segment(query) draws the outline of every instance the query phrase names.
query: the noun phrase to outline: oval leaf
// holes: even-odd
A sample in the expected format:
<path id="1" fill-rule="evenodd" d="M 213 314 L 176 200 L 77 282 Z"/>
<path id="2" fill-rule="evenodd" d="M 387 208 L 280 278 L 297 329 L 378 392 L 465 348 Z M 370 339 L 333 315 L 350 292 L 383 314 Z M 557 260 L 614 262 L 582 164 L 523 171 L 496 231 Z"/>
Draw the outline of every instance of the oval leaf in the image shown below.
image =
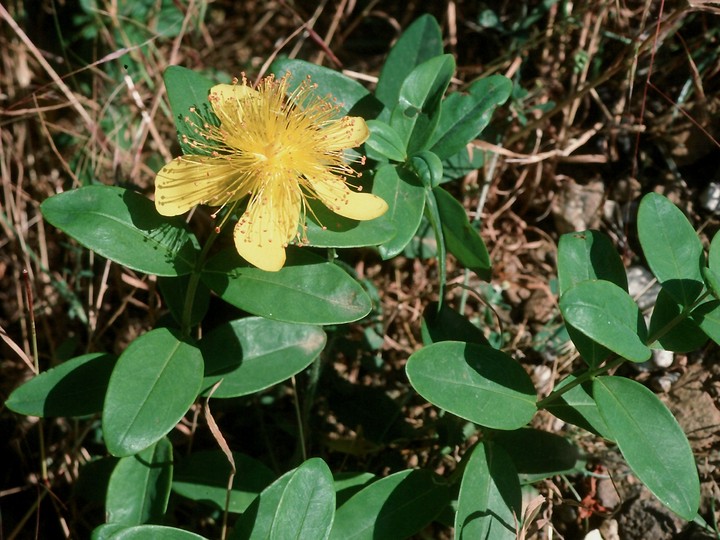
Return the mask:
<path id="1" fill-rule="evenodd" d="M 427 14 L 416 19 L 402 34 L 391 50 L 382 68 L 375 93 L 378 99 L 383 102 L 388 109 L 392 109 L 396 105 L 402 84 L 405 79 L 415 67 L 424 62 L 443 53 L 442 36 L 437 20 L 431 15 Z"/>
<path id="2" fill-rule="evenodd" d="M 164 72 L 163 77 L 174 119 L 180 146 L 184 154 L 195 154 L 202 153 L 203 149 L 198 146 L 192 146 L 188 141 L 194 140 L 197 136 L 195 128 L 186 120 L 193 109 L 202 117 L 206 118 L 213 115 L 208 97 L 210 90 L 215 83 L 194 70 L 179 66 L 169 66 Z"/>
<path id="3" fill-rule="evenodd" d="M 103 409 L 103 434 L 110 454 L 121 457 L 137 453 L 153 444 L 164 436 L 179 422 L 197 396 L 203 378 L 203 362 L 199 349 L 180 340 L 176 331 L 161 328 L 146 333 L 132 342 L 120 357 L 110 379 Z"/>
<path id="4" fill-rule="evenodd" d="M 503 447 L 512 461 L 517 472 L 525 476 L 525 482 L 534 482 L 560 474 L 569 474 L 573 472 L 581 472 L 582 466 L 578 449 L 567 439 L 549 432 L 529 428 L 517 429 L 519 430 L 496 432 L 495 441 Z"/>
<path id="5" fill-rule="evenodd" d="M 377 120 L 368 120 L 367 124 L 370 131 L 370 136 L 365 143 L 370 159 L 375 159 L 375 155 L 394 161 L 400 162 L 405 161 L 406 157 L 404 142 L 394 129 L 384 122 Z"/>
<path id="6" fill-rule="evenodd" d="M 169 219 L 161 216 L 156 212 L 153 202 L 138 193 L 117 187 L 93 185 L 58 194 L 44 201 L 41 206 L 42 213 L 47 221 L 76 240 L 82 245 L 104 257 L 134 270 L 160 276 L 177 276 L 189 273 L 193 270 L 199 252 L 194 238 L 185 228 L 182 219 Z"/>
<path id="7" fill-rule="evenodd" d="M 424 345 L 445 341 L 459 341 L 475 343 L 482 345 L 490 345 L 482 330 L 473 324 L 465 317 L 448 306 L 445 301 L 440 305 L 431 301 L 424 310 L 421 328 L 422 337 Z"/>
<path id="8" fill-rule="evenodd" d="M 438 480 L 431 472 L 424 470 L 406 470 L 376 481 L 357 493 L 338 509 L 330 538 L 340 540 L 395 540 L 411 536 L 425 527 L 449 504 L 449 491 L 446 485 Z"/>
<path id="9" fill-rule="evenodd" d="M 491 278 L 491 261 L 485 243 L 469 222 L 465 208 L 455 198 L 442 188 L 437 188 L 433 190 L 439 210 L 442 224 L 443 234 L 448 250 L 456 257 L 461 264 L 477 273 L 480 278 L 487 280 Z"/>
<path id="10" fill-rule="evenodd" d="M 389 241 L 395 236 L 395 225 L 387 220 L 375 219 L 359 221 L 344 217 L 334 213 L 324 205 L 314 200 L 308 201 L 310 209 L 307 216 L 306 226 L 307 242 L 309 246 L 318 247 L 327 247 L 348 248 L 368 246 L 376 246 Z M 377 194 L 377 190 L 372 192 Z"/>
<path id="11" fill-rule="evenodd" d="M 34 377 L 12 392 L 5 404 L 10 409 L 20 414 L 42 417 L 66 416 L 70 417 L 91 415 L 101 411 L 109 380 L 117 359 L 112 355 L 104 353 L 91 353 L 74 358 Z"/>
<path id="12" fill-rule="evenodd" d="M 92 540 L 145 540 L 149 539 L 158 540 L 206 540 L 204 537 L 188 531 L 172 527 L 157 525 L 143 525 L 130 527 L 114 524 L 106 524 L 94 529 L 92 536 Z"/>
<path id="13" fill-rule="evenodd" d="M 177 465 L 173 479 L 172 489 L 180 495 L 189 499 L 213 504 L 220 510 L 224 509 L 228 502 L 228 512 L 243 513 L 262 490 L 271 484 L 275 478 L 273 472 L 261 462 L 243 454 L 233 453 L 236 470 L 228 501 L 228 484 L 231 472 L 231 467 L 226 456 L 220 451 L 199 451 L 184 458 Z"/>
<path id="14" fill-rule="evenodd" d="M 448 341 L 437 343 L 419 350 L 410 357 L 406 366 L 408 378 L 417 392 L 433 404 L 458 416 L 487 427 L 498 429 L 514 429 L 527 425 L 536 411 L 536 393 L 531 380 L 521 365 L 502 352 L 482 345 Z"/>
<path id="15" fill-rule="evenodd" d="M 135 455 L 120 459 L 111 475 L 106 494 L 106 513 L 108 522 L 131 526 L 160 521 L 164 516 L 169 498 L 173 471 L 172 444 L 164 437 L 154 445 Z"/>
<path id="16" fill-rule="evenodd" d="M 704 266 L 702 245 L 695 230 L 680 209 L 666 198 L 656 193 L 649 193 L 643 197 L 638 212 L 638 236 L 649 266 L 663 287 L 681 306 L 689 306 L 698 298 L 704 286 L 700 268 Z"/>
<path id="17" fill-rule="evenodd" d="M 319 354 L 325 346 L 326 336 L 322 329 L 316 326 L 293 324 L 274 321 L 258 317 L 249 317 L 222 325 L 203 337 L 199 345 L 205 362 L 205 377 L 202 385 L 203 393 L 208 392 L 213 385 L 222 379 L 221 384 L 212 395 L 213 399 L 243 396 L 262 390 L 287 379 L 305 369 Z"/>
<path id="18" fill-rule="evenodd" d="M 292 91 L 308 77 L 317 85 L 317 96 L 323 99 L 332 99 L 333 104 L 338 105 L 338 115 L 351 114 L 371 118 L 377 115 L 382 108 L 382 104 L 377 101 L 363 85 L 337 71 L 305 61 L 286 57 L 278 59 L 271 64 L 271 72 L 278 77 L 282 77 L 287 73 L 291 74 L 288 91 Z"/>
<path id="19" fill-rule="evenodd" d="M 608 236 L 598 231 L 591 230 L 562 234 L 558 246 L 558 282 L 561 295 L 574 286 L 583 281 L 595 279 L 609 281 L 626 291 L 628 290 L 628 283 L 626 271 L 618 253 Z"/>
<path id="20" fill-rule="evenodd" d="M 590 280 L 581 282 L 568 290 L 560 299 L 560 309 L 565 320 L 578 331 L 622 357 L 635 362 L 644 362 L 650 358 L 651 350 L 644 344 L 647 334 L 644 321 L 637 305 L 625 290 L 608 281 Z"/>
<path id="21" fill-rule="evenodd" d="M 422 218 L 425 204 L 425 190 L 416 177 L 407 170 L 390 165 L 384 165 L 377 170 L 374 181 L 375 188 L 374 193 L 384 199 L 389 205 L 388 211 L 374 221 L 391 223 L 396 230 L 395 236 L 389 241 L 380 246 L 380 254 L 386 260 L 399 254 L 411 240 L 417 230 Z"/>
<path id="22" fill-rule="evenodd" d="M 270 319 L 288 322 L 315 324 L 337 324 L 355 321 L 368 314 L 372 306 L 370 299 L 360 285 L 341 268 L 305 250 L 292 248 L 287 251 L 288 258 L 285 266 L 279 272 L 268 272 L 246 265 L 234 251 L 222 251 L 208 262 L 201 276 L 203 281 L 225 301 L 250 313 Z"/>
<path id="23" fill-rule="evenodd" d="M 488 124 L 496 107 L 503 104 L 508 98 L 512 91 L 512 83 L 507 77 L 500 75 L 493 75 L 474 82 L 468 89 L 469 94 L 454 93 L 449 95 L 442 103 L 440 119 L 432 137 L 431 150 L 443 159 L 451 157 L 460 151 L 483 131 Z"/>
<path id="24" fill-rule="evenodd" d="M 455 534 L 457 539 L 515 539 L 517 516 L 522 516 L 522 497 L 520 485 L 515 467 L 509 456 L 502 447 L 492 442 L 481 441 L 472 451 L 465 468 L 461 483 L 455 520 Z"/>
<path id="25" fill-rule="evenodd" d="M 683 309 L 670 295 L 666 289 L 660 289 L 651 317 L 649 328 L 650 337 L 658 336 L 657 342 L 663 349 L 676 352 L 688 352 L 698 349 L 704 345 L 708 338 L 693 319 L 685 316 L 678 321 Z"/>
<path id="26" fill-rule="evenodd" d="M 686 520 L 692 520 L 697 513 L 700 500 L 699 480 L 694 458 L 687 438 L 671 413 L 656 395 L 639 383 L 622 377 L 602 376 L 595 379 L 593 385 L 593 394 L 601 414 L 627 462 L 638 477 L 663 504 Z"/>
<path id="27" fill-rule="evenodd" d="M 335 513 L 335 492 L 331 473 L 324 461 L 318 458 L 313 458 L 306 461 L 299 467 L 285 474 L 264 490 L 238 521 L 231 537 L 235 539 L 270 539 L 283 540 L 291 538 L 325 539 L 329 537 Z"/>
<path id="28" fill-rule="evenodd" d="M 708 336 L 716 343 L 720 343 L 720 301 L 716 300 L 703 303 L 691 312 L 691 318 L 703 331 Z"/>
<path id="29" fill-rule="evenodd" d="M 592 395 L 592 382 L 588 381 L 572 388 L 564 393 L 556 400 L 548 404 L 545 408 L 554 415 L 567 422 L 573 424 L 612 441 L 614 440 L 610 433 L 608 428 L 598 410 Z M 555 391 L 559 390 L 576 379 L 574 375 L 569 375 L 555 387 Z"/>
<path id="30" fill-rule="evenodd" d="M 398 102 L 391 114 L 390 124 L 400 136 L 409 155 L 428 148 L 428 143 L 440 118 L 440 105 L 442 98 L 455 71 L 455 61 L 452 55 L 446 54 L 429 59 L 413 69 L 403 82 L 400 91 Z"/>

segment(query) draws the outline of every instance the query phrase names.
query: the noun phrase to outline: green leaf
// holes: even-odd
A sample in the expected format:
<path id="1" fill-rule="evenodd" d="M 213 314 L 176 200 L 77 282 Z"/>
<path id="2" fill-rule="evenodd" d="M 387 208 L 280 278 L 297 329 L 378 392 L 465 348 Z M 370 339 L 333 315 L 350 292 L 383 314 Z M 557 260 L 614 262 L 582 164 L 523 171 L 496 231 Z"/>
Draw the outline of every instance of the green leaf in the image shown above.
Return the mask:
<path id="1" fill-rule="evenodd" d="M 92 540 L 145 540 L 149 539 L 156 540 L 206 540 L 204 537 L 188 531 L 172 527 L 157 525 L 142 525 L 130 527 L 126 527 L 116 524 L 104 524 L 94 530 L 92 534 Z"/>
<path id="2" fill-rule="evenodd" d="M 694 229 L 683 213 L 665 197 L 655 193 L 649 193 L 643 197 L 638 210 L 638 236 L 649 266 L 665 290 L 682 306 L 689 306 L 698 298 L 704 287 L 700 268 L 704 266 L 702 245 Z"/>
<path id="3" fill-rule="evenodd" d="M 375 94 L 378 99 L 390 110 L 397 104 L 403 82 L 415 67 L 432 58 L 443 54 L 443 48 L 441 31 L 436 19 L 431 15 L 423 15 L 414 21 L 405 31 L 398 40 L 390 52 L 381 70 Z"/>
<path id="4" fill-rule="evenodd" d="M 500 431 L 494 434 L 494 440 L 505 449 L 514 465 L 514 469 L 520 474 L 529 476 L 529 482 L 534 482 L 560 474 L 569 474 L 573 472 L 578 472 L 580 457 L 577 447 L 565 438 L 548 432 L 529 428 L 525 428 L 512 431 Z"/>
<path id="5" fill-rule="evenodd" d="M 711 289 L 715 295 L 715 296 L 720 298 L 720 233 L 716 233 L 713 238 L 710 245 L 708 255 L 708 265 L 709 267 L 703 275 L 707 280 L 711 281 Z"/>
<path id="6" fill-rule="evenodd" d="M 185 457 L 177 464 L 172 485 L 173 491 L 182 496 L 195 501 L 213 504 L 219 509 L 225 509 L 231 467 L 225 455 L 219 450 L 195 452 Z M 228 511 L 234 513 L 243 513 L 260 492 L 273 482 L 275 476 L 271 470 L 261 462 L 246 455 L 233 452 L 233 458 L 235 462 L 236 470 L 229 498 Z"/>
<path id="7" fill-rule="evenodd" d="M 442 98 L 455 71 L 455 63 L 453 55 L 442 55 L 430 59 L 417 66 L 406 78 L 401 87 L 398 103 L 392 111 L 390 120 L 390 124 L 397 132 L 405 143 L 408 155 L 428 148 L 430 139 L 440 118 L 440 105 Z"/>
<path id="8" fill-rule="evenodd" d="M 406 470 L 376 481 L 358 492 L 337 510 L 330 538 L 334 540 L 395 540 L 409 537 L 421 530 L 434 519 L 449 502 L 449 494 L 447 486 L 439 481 L 429 470 Z"/>
<path id="9" fill-rule="evenodd" d="M 320 354 L 326 343 L 326 335 L 320 327 L 279 322 L 257 317 L 250 317 L 223 324 L 204 336 L 199 345 L 205 362 L 205 376 L 202 386 L 202 393 L 206 394 L 214 384 L 221 380 L 221 384 L 212 395 L 213 398 L 227 398 L 247 395 L 262 390 L 287 379 L 303 370 Z"/>
<path id="10" fill-rule="evenodd" d="M 199 148 L 193 147 L 184 140 L 194 140 L 197 136 L 189 120 L 196 122 L 203 118 L 215 117 L 208 98 L 210 90 L 216 83 L 194 71 L 180 66 L 169 66 L 163 74 L 165 85 L 173 115 L 180 145 L 184 154 L 196 154 L 203 153 Z"/>
<path id="11" fill-rule="evenodd" d="M 443 232 L 447 248 L 458 260 L 461 264 L 477 273 L 481 279 L 489 280 L 491 276 L 491 264 L 489 254 L 483 240 L 469 222 L 466 211 L 462 205 L 444 189 L 438 187 L 433 190 L 438 205 L 443 227 Z"/>
<path id="12" fill-rule="evenodd" d="M 422 217 L 425 203 L 425 190 L 414 175 L 405 169 L 391 165 L 384 165 L 377 170 L 374 181 L 375 189 L 375 194 L 383 198 L 389 205 L 388 211 L 374 221 L 390 223 L 395 227 L 396 233 L 392 240 L 382 244 L 379 249 L 382 257 L 387 260 L 399 254 L 411 240 L 417 229 Z"/>
<path id="13" fill-rule="evenodd" d="M 484 539 L 511 540 L 516 538 L 516 524 L 522 513 L 522 498 L 520 486 L 514 464 L 502 447 L 492 442 L 481 441 L 473 450 L 469 458 L 463 475 L 458 498 L 458 505 L 455 521 L 455 537 L 459 540 Z"/>
<path id="14" fill-rule="evenodd" d="M 342 472 L 334 474 L 334 486 L 336 493 L 336 502 L 339 509 L 345 502 L 362 489 L 376 480 L 376 476 L 372 473 L 366 472 Z"/>
<path id="15" fill-rule="evenodd" d="M 629 379 L 611 376 L 602 376 L 594 379 L 593 392 L 599 410 L 629 465 L 638 477 L 663 504 L 686 520 L 693 520 L 698 510 L 700 499 L 699 479 L 689 442 L 674 417 L 658 397 L 642 385 Z"/>
<path id="16" fill-rule="evenodd" d="M 181 340 L 177 331 L 161 328 L 149 332 L 134 340 L 120 357 L 111 376 L 103 408 L 103 435 L 110 454 L 121 457 L 137 453 L 161 439 L 179 422 L 195 399 L 199 391 L 203 375 L 203 362 L 199 349 Z"/>
<path id="17" fill-rule="evenodd" d="M 610 282 L 599 280 L 589 280 L 578 283 L 561 296 L 559 304 L 563 316 L 568 323 L 586 336 L 622 357 L 635 362 L 644 362 L 650 358 L 651 350 L 644 344 L 647 334 L 644 320 L 637 305 L 625 290 Z"/>
<path id="18" fill-rule="evenodd" d="M 421 329 L 423 342 L 425 346 L 442 341 L 460 341 L 490 346 L 482 330 L 473 324 L 466 318 L 443 302 L 438 309 L 438 303 L 431 301 L 424 310 Z"/>
<path id="19" fill-rule="evenodd" d="M 720 301 L 713 300 L 702 304 L 692 311 L 691 316 L 692 320 L 701 328 L 706 335 L 716 343 L 720 343 Z"/>
<path id="20" fill-rule="evenodd" d="M 588 381 L 576 386 L 562 394 L 558 399 L 548 404 L 545 409 L 560 419 L 599 435 L 609 440 L 614 440 L 598 409 L 592 394 L 592 382 Z M 555 391 L 559 390 L 576 379 L 575 375 L 569 375 L 555 387 Z"/>
<path id="21" fill-rule="evenodd" d="M 458 153 L 470 142 L 480 134 L 488 124 L 496 107 L 503 104 L 508 98 L 512 91 L 512 82 L 507 78 L 501 75 L 493 75 L 474 82 L 468 89 L 468 94 L 452 93 L 443 102 L 439 122 L 432 136 L 430 146 L 432 151 L 436 153 L 442 159 L 448 158 Z"/>
<path id="22" fill-rule="evenodd" d="M 335 513 L 335 495 L 332 476 L 328 467 L 322 459 L 312 457 L 297 468 L 285 474 L 264 490 L 238 521 L 230 539 L 272 539 L 283 540 L 291 538 L 325 539 L 329 537 Z"/>
<path id="23" fill-rule="evenodd" d="M 186 275 L 174 278 L 166 277 L 158 278 L 157 283 L 163 299 L 174 319 L 179 325 L 182 324 L 182 316 L 185 305 L 189 282 L 190 282 L 190 275 Z M 201 282 L 197 284 L 193 301 L 190 322 L 191 327 L 197 326 L 203 319 L 207 313 L 209 307 L 210 297 L 210 290 Z"/>
<path id="24" fill-rule="evenodd" d="M 514 429 L 527 425 L 536 411 L 536 392 L 531 380 L 521 365 L 503 352 L 481 345 L 458 342 L 440 342 L 424 348 L 411 355 L 406 366 L 406 371 L 411 384 L 420 395 L 435 405 L 465 419 L 487 427 L 498 429 Z"/>
<path id="25" fill-rule="evenodd" d="M 431 189 L 439 185 L 443 179 L 443 166 L 441 160 L 432 152 L 427 150 L 422 150 L 411 157 L 408 161 L 407 166 L 421 181 L 426 188 Z"/>
<path id="26" fill-rule="evenodd" d="M 321 247 L 350 248 L 368 246 L 376 246 L 391 240 L 395 235 L 395 225 L 387 220 L 375 219 L 359 221 L 344 217 L 334 213 L 323 204 L 310 199 L 309 206 L 311 211 L 307 213 L 306 228 L 308 246 Z"/>
<path id="27" fill-rule="evenodd" d="M 578 232 L 568 233 L 561 236 L 558 247 L 558 282 L 561 295 L 578 283 L 583 281 L 596 279 L 610 281 L 627 292 L 628 284 L 626 271 L 618 253 L 608 236 L 596 230 L 587 230 Z"/>
<path id="28" fill-rule="evenodd" d="M 481 168 L 485 161 L 485 152 L 472 146 L 463 148 L 461 151 L 450 157 L 443 160 L 443 183 L 444 183 L 464 177 L 469 173 L 477 170 Z"/>
<path id="29" fill-rule="evenodd" d="M 135 192 L 117 187 L 98 185 L 93 185 L 61 193 L 45 200 L 41 205 L 43 215 L 47 221 L 70 236 L 89 249 L 108 259 L 137 271 L 160 276 L 177 276 L 192 272 L 199 252 L 195 238 L 188 232 L 180 218 L 170 219 L 159 215 L 150 200 Z"/>
<path id="30" fill-rule="evenodd" d="M 168 439 L 164 438 L 138 454 L 120 459 L 111 475 L 106 496 L 106 513 L 108 522 L 131 526 L 160 521 L 164 516 L 169 498 L 173 471 L 172 446 Z"/>
<path id="31" fill-rule="evenodd" d="M 714 271 L 706 267 L 702 267 L 701 271 L 704 281 L 707 287 L 716 299 L 720 299 L 720 276 Z"/>
<path id="32" fill-rule="evenodd" d="M 683 309 L 670 295 L 665 289 L 660 289 L 652 314 L 649 327 L 650 336 L 659 335 L 658 344 L 665 350 L 684 353 L 698 349 L 704 345 L 708 337 L 691 318 L 686 316 L 676 323 L 676 319 L 681 315 Z M 670 329 L 665 331 L 666 327 Z"/>
<path id="33" fill-rule="evenodd" d="M 309 76 L 313 84 L 317 84 L 316 94 L 321 98 L 327 99 L 329 97 L 333 104 L 339 105 L 338 114 L 343 115 L 351 114 L 368 118 L 376 116 L 382 108 L 382 104 L 361 84 L 337 71 L 305 61 L 296 59 L 284 58 L 276 59 L 271 66 L 271 72 L 278 77 L 282 77 L 289 72 L 292 76 L 289 86 L 290 92 Z"/>
<path id="34" fill-rule="evenodd" d="M 368 120 L 367 124 L 370 131 L 370 136 L 365 144 L 370 159 L 384 158 L 394 161 L 401 162 L 405 161 L 406 157 L 405 146 L 404 142 L 397 132 L 390 125 L 378 120 Z"/>
<path id="35" fill-rule="evenodd" d="M 268 272 L 249 266 L 232 250 L 221 252 L 209 260 L 201 276 L 202 280 L 225 301 L 250 313 L 270 319 L 288 322 L 314 324 L 337 324 L 355 321 L 369 313 L 372 306 L 368 296 L 359 284 L 340 267 L 326 261 L 302 248 L 288 248 L 286 265 L 279 272 Z"/>
<path id="36" fill-rule="evenodd" d="M 68 417 L 87 416 L 101 411 L 111 373 L 116 363 L 116 357 L 106 353 L 90 353 L 72 359 L 34 377 L 12 392 L 5 404 L 10 409 L 17 413 L 30 416 L 47 417 L 63 416 Z"/>
<path id="37" fill-rule="evenodd" d="M 566 321 L 565 327 L 572 342 L 583 360 L 589 367 L 596 367 L 608 358 L 612 353 L 609 349 L 601 345 L 575 328 Z"/>

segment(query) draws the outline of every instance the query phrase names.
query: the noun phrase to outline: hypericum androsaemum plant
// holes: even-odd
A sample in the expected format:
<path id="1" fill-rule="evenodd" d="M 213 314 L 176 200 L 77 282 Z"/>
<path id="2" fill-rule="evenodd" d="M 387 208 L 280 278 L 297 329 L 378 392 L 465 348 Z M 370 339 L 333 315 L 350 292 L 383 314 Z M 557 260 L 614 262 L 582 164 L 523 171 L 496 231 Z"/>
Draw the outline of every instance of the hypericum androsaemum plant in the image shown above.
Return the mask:
<path id="1" fill-rule="evenodd" d="M 476 80 L 465 93 L 445 94 L 455 70 L 453 56 L 443 54 L 439 27 L 432 17 L 421 17 L 394 46 L 380 75 L 375 94 L 337 72 L 296 60 L 276 60 L 271 77 L 254 89 L 247 83 L 220 85 L 184 68 L 170 67 L 164 77 L 184 154 L 158 172 L 155 202 L 124 188 L 96 184 L 54 196 L 41 205 L 46 220 L 101 256 L 139 272 L 155 275 L 172 318 L 134 340 L 118 358 L 101 352 L 76 357 L 30 380 L 11 394 L 6 406 L 19 413 L 43 417 L 101 415 L 103 441 L 115 461 L 105 497 L 106 523 L 97 525 L 92 538 L 201 538 L 197 534 L 165 525 L 170 494 L 217 506 L 223 538 L 397 539 L 415 534 L 436 519 L 455 527 L 456 538 L 513 538 L 524 527 L 520 484 L 578 468 L 578 450 L 562 437 L 526 427 L 541 409 L 617 444 L 632 470 L 669 509 L 691 521 L 700 505 L 698 476 L 688 440 L 664 404 L 641 384 L 612 374 L 621 363 L 647 361 L 653 347 L 687 352 L 720 335 L 720 240 L 713 240 L 707 260 L 695 231 L 680 211 L 661 195 L 648 194 L 639 206 L 638 231 L 645 256 L 662 289 L 648 329 L 628 290 L 623 264 L 607 238 L 595 230 L 565 235 L 560 239 L 558 263 L 560 306 L 568 331 L 586 365 L 541 400 L 523 367 L 506 353 L 490 347 L 482 331 L 441 302 L 427 310 L 423 328 L 424 347 L 410 357 L 406 369 L 411 386 L 430 403 L 472 423 L 480 434 L 453 474 L 443 478 L 427 470 L 404 470 L 380 479 L 367 472 L 333 471 L 322 458 L 306 458 L 279 478 L 262 463 L 227 445 L 209 413 L 212 402 L 259 393 L 317 364 L 327 344 L 324 328 L 363 319 L 373 308 L 368 292 L 333 258 L 335 249 L 375 246 L 386 260 L 404 251 L 425 216 L 435 235 L 442 293 L 447 251 L 485 280 L 491 276 L 488 252 L 461 205 L 441 186 L 452 169 L 457 177 L 476 167 L 465 146 L 486 127 L 494 109 L 510 96 L 511 83 L 499 75 Z M 197 400 L 205 404 L 207 424 L 224 452 L 175 453 L 169 434 Z M 179 216 L 200 203 L 214 207 L 215 228 L 202 244 Z M 250 314 L 201 333 L 211 294 Z M 358 154 L 348 150 L 364 143 Z"/>

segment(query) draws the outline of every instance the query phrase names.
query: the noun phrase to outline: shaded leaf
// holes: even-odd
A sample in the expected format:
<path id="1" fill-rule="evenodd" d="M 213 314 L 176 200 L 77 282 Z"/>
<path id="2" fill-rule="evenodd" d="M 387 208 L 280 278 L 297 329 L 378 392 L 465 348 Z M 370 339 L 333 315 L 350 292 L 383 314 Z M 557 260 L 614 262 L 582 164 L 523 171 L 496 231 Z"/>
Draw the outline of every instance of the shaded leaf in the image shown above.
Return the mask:
<path id="1" fill-rule="evenodd" d="M 624 358 L 636 362 L 645 362 L 651 355 L 651 350 L 644 344 L 647 334 L 644 320 L 637 306 L 627 292 L 611 282 L 599 280 L 589 280 L 578 283 L 561 296 L 559 304 L 563 316 L 570 325 L 588 337 Z"/>
<path id="2" fill-rule="evenodd" d="M 468 89 L 468 93 L 452 93 L 442 102 L 442 112 L 437 126 L 431 138 L 430 146 L 432 151 L 442 159 L 448 158 L 460 152 L 465 146 L 479 135 L 488 124 L 496 107 L 503 104 L 511 94 L 512 88 L 512 83 L 508 78 L 501 75 L 494 75 L 475 81 Z"/>
<path id="3" fill-rule="evenodd" d="M 375 95 L 388 109 L 392 109 L 397 103 L 403 82 L 415 67 L 426 61 L 443 53 L 442 37 L 440 28 L 435 18 L 428 14 L 417 18 L 403 33 L 391 50 L 381 70 L 376 89 Z"/>
<path id="4" fill-rule="evenodd" d="M 455 535 L 458 540 L 485 539 L 516 539 L 516 524 L 522 513 L 522 499 L 520 485 L 513 462 L 502 447 L 492 442 L 481 441 L 474 448 L 468 460 L 463 476 L 458 499 L 458 505 L 455 521 Z"/>
<path id="5" fill-rule="evenodd" d="M 207 393 L 219 380 L 223 381 L 211 396 L 214 398 L 226 398 L 247 395 L 262 390 L 287 379 L 305 369 L 320 353 L 325 346 L 326 336 L 322 329 L 315 326 L 285 323 L 257 317 L 249 317 L 227 323 L 216 328 L 203 337 L 199 344 L 205 363 L 205 376 L 202 386 L 202 393 Z"/>
<path id="6" fill-rule="evenodd" d="M 110 376 L 117 360 L 114 356 L 106 353 L 90 353 L 69 360 L 34 377 L 12 392 L 5 404 L 10 409 L 20 414 L 42 417 L 66 416 L 70 417 L 91 415 L 101 411 Z"/>
<path id="7" fill-rule="evenodd" d="M 225 301 L 250 313 L 272 319 L 287 322 L 315 324 L 337 324 L 355 321 L 365 316 L 371 309 L 371 301 L 360 285 L 341 268 L 301 248 L 289 248 L 287 252 L 288 259 L 284 267 L 278 272 L 268 272 L 247 265 L 234 250 L 227 250 L 219 253 L 208 261 L 201 276 L 202 280 Z"/>
<path id="8" fill-rule="evenodd" d="M 413 535 L 430 523 L 449 502 L 448 487 L 427 470 L 406 470 L 378 480 L 358 492 L 337 510 L 330 538 L 340 540 L 395 540 Z"/>
<path id="9" fill-rule="evenodd" d="M 458 201 L 442 188 L 435 188 L 433 191 L 435 195 L 441 218 L 445 242 L 448 249 L 464 266 L 476 272 L 481 279 L 489 280 L 491 276 L 491 261 L 485 243 L 469 222 L 465 209 Z"/>
<path id="10" fill-rule="evenodd" d="M 331 473 L 325 462 L 318 458 L 311 458 L 297 468 L 285 474 L 263 491 L 260 495 L 239 519 L 230 539 L 273 539 L 304 538 L 321 540 L 329 537 L 335 513 L 335 493 Z"/>
<path id="11" fill-rule="evenodd" d="M 168 505 L 173 469 L 172 444 L 164 438 L 138 454 L 122 458 L 118 462 L 110 478 L 107 490 L 106 501 L 107 522 L 129 526 L 139 525 L 162 520 Z"/>
<path id="12" fill-rule="evenodd" d="M 638 212 L 638 236 L 649 266 L 665 290 L 682 306 L 690 306 L 703 291 L 704 285 L 700 269 L 704 264 L 703 248 L 697 234 L 684 214 L 668 199 L 656 193 L 649 193 L 643 197 Z"/>
<path id="13" fill-rule="evenodd" d="M 195 399 L 199 391 L 203 373 L 203 362 L 199 349 L 181 340 L 177 331 L 161 328 L 149 332 L 134 340 L 120 357 L 111 376 L 103 408 L 103 435 L 110 454 L 121 457 L 137 453 L 152 445 L 163 437 L 179 422 Z"/>
<path id="14" fill-rule="evenodd" d="M 411 240 L 417 229 L 423 215 L 425 200 L 425 190 L 416 177 L 410 172 L 403 168 L 390 165 L 384 165 L 377 170 L 374 181 L 375 189 L 375 194 L 383 198 L 389 205 L 388 211 L 375 220 L 390 223 L 395 227 L 396 232 L 393 238 L 379 247 L 380 253 L 383 259 L 389 259 L 399 254 Z"/>
<path id="15" fill-rule="evenodd" d="M 700 496 L 699 480 L 692 451 L 686 436 L 671 413 L 656 395 L 639 383 L 625 378 L 612 376 L 601 376 L 594 380 L 593 393 L 600 412 L 623 455 L 636 475 L 665 506 L 687 520 L 692 520 L 698 511 Z"/>
<path id="16" fill-rule="evenodd" d="M 177 494 L 192 500 L 213 504 L 219 509 L 224 509 L 228 495 L 227 491 L 231 468 L 226 456 L 219 450 L 195 452 L 183 458 L 177 465 L 173 480 L 172 488 Z M 275 478 L 274 473 L 260 461 L 243 454 L 233 452 L 236 470 L 229 496 L 228 512 L 243 513 L 262 490 L 271 484 Z"/>
<path id="17" fill-rule="evenodd" d="M 499 429 L 515 429 L 528 423 L 536 411 L 535 401 L 536 395 L 532 382 L 522 366 L 504 353 L 481 345 L 457 342 L 440 342 L 424 348 L 412 354 L 406 366 L 407 377 L 417 392 L 430 402 L 456 415 L 484 426 Z"/>
<path id="18" fill-rule="evenodd" d="M 82 245 L 104 257 L 134 270 L 160 276 L 176 276 L 186 274 L 193 270 L 199 251 L 195 238 L 188 232 L 181 218 L 167 218 L 159 215 L 155 209 L 153 202 L 139 194 L 122 188 L 102 185 L 93 185 L 58 194 L 44 201 L 41 205 L 43 215 L 47 221 L 76 240 Z"/>

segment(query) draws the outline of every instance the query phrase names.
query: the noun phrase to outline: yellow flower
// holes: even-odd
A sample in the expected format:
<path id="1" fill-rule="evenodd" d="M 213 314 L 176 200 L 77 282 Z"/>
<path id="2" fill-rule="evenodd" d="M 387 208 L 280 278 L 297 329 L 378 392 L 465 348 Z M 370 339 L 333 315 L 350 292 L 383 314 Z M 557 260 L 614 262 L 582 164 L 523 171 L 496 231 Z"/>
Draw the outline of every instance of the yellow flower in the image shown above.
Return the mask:
<path id="1" fill-rule="evenodd" d="M 158 172 L 155 185 L 155 204 L 159 213 L 166 216 L 180 215 L 198 204 L 232 208 L 247 196 L 247 207 L 234 228 L 234 243 L 240 255 L 258 268 L 270 271 L 280 270 L 285 262 L 285 248 L 293 239 L 302 245 L 305 238 L 305 222 L 309 199 L 318 199 L 336 214 L 357 220 L 375 219 L 387 210 L 386 201 L 374 195 L 350 190 L 347 179 L 359 176 L 345 160 L 344 150 L 360 145 L 368 138 L 369 131 L 364 120 L 358 117 L 338 117 L 338 107 L 314 95 L 315 86 L 306 80 L 287 96 L 288 80 L 269 77 L 262 80 L 257 89 L 252 89 L 244 78 L 240 83 L 215 85 L 210 92 L 209 101 L 219 123 L 205 121 L 193 110 L 197 118 L 185 117 L 196 136 L 184 142 L 199 150 L 197 155 L 187 154 L 170 162 Z"/>

